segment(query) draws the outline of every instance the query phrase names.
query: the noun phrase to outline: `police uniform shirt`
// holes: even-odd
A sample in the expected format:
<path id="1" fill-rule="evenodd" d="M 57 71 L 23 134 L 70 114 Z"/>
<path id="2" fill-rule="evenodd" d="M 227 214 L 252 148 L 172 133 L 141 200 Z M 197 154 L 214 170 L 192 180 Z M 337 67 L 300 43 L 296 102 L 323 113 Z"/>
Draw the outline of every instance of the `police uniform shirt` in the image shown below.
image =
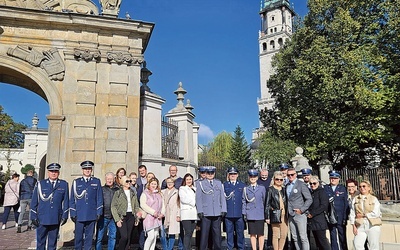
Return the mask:
<path id="1" fill-rule="evenodd" d="M 68 183 L 64 180 L 57 179 L 53 185 L 52 181 L 49 179 L 45 179 L 37 182 L 37 183 L 34 189 L 30 206 L 31 206 L 30 214 L 32 220 L 39 220 L 41 225 L 56 225 L 60 223 L 61 219 L 68 219 L 69 203 L 69 192 Z"/>
<path id="2" fill-rule="evenodd" d="M 79 178 L 74 180 L 71 188 L 70 207 L 70 217 L 76 217 L 77 221 L 92 221 L 96 220 L 98 216 L 102 215 L 103 211 L 103 194 L 101 184 L 99 179 L 95 177 L 90 177 L 86 180 L 83 176 Z"/>

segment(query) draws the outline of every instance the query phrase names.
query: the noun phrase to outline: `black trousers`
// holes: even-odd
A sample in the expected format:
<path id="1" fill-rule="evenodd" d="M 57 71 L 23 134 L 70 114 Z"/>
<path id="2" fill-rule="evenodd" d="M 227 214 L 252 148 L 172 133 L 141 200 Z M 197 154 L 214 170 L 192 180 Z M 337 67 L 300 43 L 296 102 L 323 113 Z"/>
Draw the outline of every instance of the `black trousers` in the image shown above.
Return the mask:
<path id="1" fill-rule="evenodd" d="M 196 221 L 194 220 L 183 220 L 181 223 L 183 228 L 184 234 L 183 240 L 184 248 L 186 250 L 190 250 L 191 248 L 191 240 L 193 233 L 194 230 L 196 226 Z"/>
<path id="2" fill-rule="evenodd" d="M 201 236 L 200 249 L 207 249 L 209 234 L 211 230 L 212 232 L 213 240 L 213 244 L 214 250 L 221 250 L 221 244 L 222 240 L 221 233 L 221 216 L 207 216 L 202 218 L 201 223 Z"/>
<path id="3" fill-rule="evenodd" d="M 314 238 L 316 242 L 316 244 L 319 250 L 331 250 L 330 244 L 326 236 L 326 230 L 316 230 L 312 231 Z"/>
<path id="4" fill-rule="evenodd" d="M 130 243 L 131 234 L 135 223 L 135 219 L 132 213 L 130 212 L 129 211 L 123 219 L 122 226 L 118 228 L 121 237 L 119 241 L 119 245 L 118 249 L 121 250 L 129 249 Z"/>

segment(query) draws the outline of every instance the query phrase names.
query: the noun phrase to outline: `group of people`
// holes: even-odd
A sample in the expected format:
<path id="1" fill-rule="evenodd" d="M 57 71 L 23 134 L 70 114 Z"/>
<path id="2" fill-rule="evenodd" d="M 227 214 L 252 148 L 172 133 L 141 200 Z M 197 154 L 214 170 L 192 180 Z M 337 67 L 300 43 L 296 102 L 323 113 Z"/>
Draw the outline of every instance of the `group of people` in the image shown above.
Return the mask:
<path id="1" fill-rule="evenodd" d="M 56 249 L 59 229 L 69 218 L 75 223 L 74 236 L 75 249 L 92 249 L 95 230 L 96 236 L 95 249 L 102 249 L 102 242 L 104 235 L 108 236 L 108 249 L 115 249 L 118 235 L 118 249 L 129 249 L 132 241 L 136 240 L 141 249 L 150 250 L 155 248 L 158 237 L 163 249 L 170 250 L 177 244 L 179 249 L 191 250 L 192 236 L 196 229 L 196 246 L 202 250 L 211 249 L 220 250 L 222 240 L 221 233 L 223 224 L 226 232 L 228 249 L 245 249 L 244 232 L 247 227 L 252 249 L 283 249 L 292 245 L 297 249 L 305 250 L 310 249 L 309 232 L 313 233 L 318 249 L 347 249 L 346 226 L 349 219 L 355 236 L 354 243 L 355 249 L 379 249 L 379 242 L 381 219 L 380 204 L 372 192 L 369 181 L 361 181 L 357 192 L 358 183 L 354 180 L 346 180 L 347 188 L 340 184 L 340 172 L 330 171 L 330 184 L 324 184 L 308 169 L 301 169 L 302 178 L 298 178 L 298 172 L 287 164 L 280 164 L 280 171 L 274 172 L 270 178 L 267 169 L 251 169 L 247 171 L 248 185 L 239 180 L 239 170 L 234 167 L 227 168 L 227 179 L 223 182 L 215 178 L 216 167 L 210 166 L 202 166 L 198 168 L 199 178 L 195 180 L 192 174 L 188 173 L 181 178 L 177 175 L 178 167 L 171 165 L 169 169 L 169 177 L 161 181 L 143 165 L 138 166 L 138 174 L 134 173 L 127 174 L 125 169 L 119 168 L 115 174 L 110 172 L 105 175 L 105 184 L 101 187 L 101 181 L 92 175 L 94 163 L 90 161 L 85 161 L 80 164 L 83 176 L 73 180 L 70 190 L 66 181 L 59 179 L 61 164 L 53 163 L 47 166 L 48 178 L 34 183 L 29 201 L 30 209 L 29 229 L 32 224 L 36 227 L 37 249 Z M 24 184 L 17 185 L 19 176 L 13 177 L 8 184 L 15 194 L 21 195 L 21 207 L 25 203 L 19 190 Z M 15 201 L 4 207 L 3 230 L 12 207 L 18 220 Z M 331 224 L 327 219 L 330 205 L 335 210 L 337 223 Z M 30 181 L 25 185 L 31 187 L 31 178 L 24 178 Z M 326 236 L 328 229 L 330 233 L 330 243 Z M 18 227 L 23 223 L 19 218 Z"/>
<path id="2" fill-rule="evenodd" d="M 4 208 L 4 213 L 2 219 L 2 230 L 6 230 L 7 221 L 12 208 L 13 209 L 15 222 L 16 222 L 15 226 L 17 227 L 17 233 L 21 233 L 22 231 L 21 227 L 26 209 L 30 204 L 33 193 L 34 188 L 36 184 L 37 180 L 34 176 L 34 170 L 28 170 L 24 179 L 20 183 L 19 180 L 20 175 L 17 173 L 13 173 L 11 177 L 4 186 L 5 192 L 4 200 L 3 204 Z M 29 217 L 27 230 L 32 230 L 32 225 L 30 215 Z"/>

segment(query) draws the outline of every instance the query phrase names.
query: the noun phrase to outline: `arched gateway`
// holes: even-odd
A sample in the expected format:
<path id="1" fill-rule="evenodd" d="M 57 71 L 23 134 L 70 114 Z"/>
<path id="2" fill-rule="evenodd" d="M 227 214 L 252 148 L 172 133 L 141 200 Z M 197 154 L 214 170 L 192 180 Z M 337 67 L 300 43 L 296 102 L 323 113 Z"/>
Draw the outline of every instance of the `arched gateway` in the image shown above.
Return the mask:
<path id="1" fill-rule="evenodd" d="M 78 163 L 87 159 L 95 161 L 95 174 L 99 176 L 109 170 L 114 171 L 121 166 L 131 170 L 136 169 L 139 159 L 140 75 L 140 71 L 144 53 L 154 25 L 150 23 L 116 18 L 119 6 L 109 6 L 102 2 L 104 15 L 98 15 L 99 11 L 91 1 L 85 0 L 46 1 L 36 0 L 27 1 L 21 0 L 0 0 L 0 81 L 20 86 L 33 91 L 49 102 L 50 113 L 47 117 L 49 124 L 48 129 L 49 137 L 47 155 L 47 163 L 58 162 L 62 165 L 61 177 L 69 181 L 82 173 Z M 72 239 L 72 222 L 63 227 L 62 241 Z M 51 7 L 46 2 L 52 2 Z"/>

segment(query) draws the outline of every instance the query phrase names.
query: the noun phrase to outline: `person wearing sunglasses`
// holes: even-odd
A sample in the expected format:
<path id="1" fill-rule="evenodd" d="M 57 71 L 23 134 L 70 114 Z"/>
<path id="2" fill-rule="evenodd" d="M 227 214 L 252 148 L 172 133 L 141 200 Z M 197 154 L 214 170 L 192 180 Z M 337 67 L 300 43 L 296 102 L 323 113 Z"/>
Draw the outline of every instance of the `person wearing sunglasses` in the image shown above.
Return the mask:
<path id="1" fill-rule="evenodd" d="M 329 176 L 330 184 L 323 186 L 329 198 L 334 200 L 334 207 L 337 214 L 337 224 L 329 224 L 330 235 L 331 241 L 331 250 L 348 250 L 347 244 L 346 229 L 347 220 L 348 202 L 348 196 L 347 189 L 343 185 L 339 184 L 341 176 L 340 172 L 335 170 L 329 171 Z"/>
<path id="2" fill-rule="evenodd" d="M 132 191 L 130 187 L 132 181 L 126 176 L 122 176 L 119 183 L 123 184 L 121 188 L 114 194 L 111 205 L 111 209 L 112 215 L 116 223 L 120 236 L 119 244 L 118 249 L 123 250 L 128 249 L 130 245 L 131 234 L 133 227 L 138 225 L 139 220 L 142 216 L 142 212 L 140 208 L 136 194 Z"/>
<path id="3" fill-rule="evenodd" d="M 382 220 L 381 222 L 381 214 L 380 203 L 376 196 L 374 196 L 372 191 L 370 181 L 364 180 L 360 182 L 359 188 L 360 192 L 354 199 L 352 203 L 349 219 L 350 223 L 353 227 L 353 232 L 355 236 L 353 242 L 355 250 L 364 250 L 364 244 L 367 239 L 368 241 L 368 250 L 378 250 L 380 246 L 379 242 L 380 238 Z"/>
<path id="4" fill-rule="evenodd" d="M 273 183 L 269 188 L 267 194 L 265 212 L 266 218 L 266 222 L 271 225 L 272 231 L 272 245 L 274 250 L 283 250 L 284 248 L 288 231 L 287 212 L 287 198 L 285 188 L 283 185 L 284 179 L 284 174 L 280 171 L 275 171 L 273 177 Z"/>
<path id="5" fill-rule="evenodd" d="M 309 178 L 309 182 L 312 192 L 313 202 L 309 208 L 307 217 L 308 219 L 308 227 L 312 232 L 317 245 L 318 249 L 330 250 L 330 244 L 326 236 L 326 232 L 328 228 L 328 225 L 324 213 L 328 211 L 329 201 L 328 196 L 320 184 L 318 176 L 312 176 Z"/>
<path id="6" fill-rule="evenodd" d="M 297 171 L 293 168 L 289 168 L 287 172 L 287 176 L 289 181 L 286 185 L 286 189 L 288 204 L 288 220 L 291 234 L 291 238 L 295 245 L 296 249 L 309 250 L 310 248 L 309 242 L 307 234 L 307 217 L 306 215 L 309 208 L 312 203 L 312 199 L 310 191 L 304 182 L 297 179 Z"/>

